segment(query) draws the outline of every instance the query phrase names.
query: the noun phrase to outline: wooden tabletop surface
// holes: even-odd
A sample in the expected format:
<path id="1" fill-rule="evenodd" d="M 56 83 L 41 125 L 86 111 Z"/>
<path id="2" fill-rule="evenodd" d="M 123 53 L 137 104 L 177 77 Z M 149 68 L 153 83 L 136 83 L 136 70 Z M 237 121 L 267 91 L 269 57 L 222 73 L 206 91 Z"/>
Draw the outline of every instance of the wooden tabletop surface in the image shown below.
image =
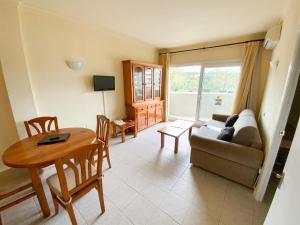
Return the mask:
<path id="1" fill-rule="evenodd" d="M 26 168 L 35 166 L 39 166 L 41 167 L 49 165 L 53 163 L 53 161 L 71 152 L 77 148 L 87 144 L 91 143 L 95 140 L 96 134 L 95 132 L 89 129 L 83 128 L 67 128 L 63 129 L 60 129 L 59 132 L 52 132 L 48 134 L 66 133 L 70 133 L 70 137 L 64 142 L 57 143 L 45 145 L 38 145 L 37 142 L 43 138 L 46 134 L 39 134 L 22 140 L 14 144 L 7 149 L 4 153 L 2 157 L 3 161 L 7 166 L 14 167 L 24 167 Z"/>
<path id="2" fill-rule="evenodd" d="M 178 137 L 193 126 L 194 123 L 192 122 L 181 120 L 176 120 L 168 125 L 164 128 L 158 130 L 158 132 L 174 137 Z"/>

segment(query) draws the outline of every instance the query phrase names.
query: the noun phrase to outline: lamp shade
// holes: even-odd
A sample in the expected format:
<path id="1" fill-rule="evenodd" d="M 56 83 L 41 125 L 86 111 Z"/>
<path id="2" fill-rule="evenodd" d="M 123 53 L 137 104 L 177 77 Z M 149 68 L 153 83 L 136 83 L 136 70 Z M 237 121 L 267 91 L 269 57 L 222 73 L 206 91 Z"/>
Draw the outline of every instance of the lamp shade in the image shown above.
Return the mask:
<path id="1" fill-rule="evenodd" d="M 81 70 L 83 67 L 83 62 L 81 61 L 67 60 L 66 63 L 69 68 L 73 70 Z"/>

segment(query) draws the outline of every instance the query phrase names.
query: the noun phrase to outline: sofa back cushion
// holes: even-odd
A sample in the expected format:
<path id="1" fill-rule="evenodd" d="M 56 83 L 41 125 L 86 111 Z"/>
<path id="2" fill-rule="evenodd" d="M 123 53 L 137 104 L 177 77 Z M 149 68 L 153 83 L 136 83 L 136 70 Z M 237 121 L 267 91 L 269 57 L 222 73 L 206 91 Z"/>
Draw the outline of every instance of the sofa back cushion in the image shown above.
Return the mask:
<path id="1" fill-rule="evenodd" d="M 254 114 L 251 109 L 246 109 L 239 114 L 239 118 L 238 119 L 235 123 L 234 125 L 235 131 L 232 139 L 231 142 L 251 147 L 258 149 L 262 149 L 262 142 L 257 125 Z"/>

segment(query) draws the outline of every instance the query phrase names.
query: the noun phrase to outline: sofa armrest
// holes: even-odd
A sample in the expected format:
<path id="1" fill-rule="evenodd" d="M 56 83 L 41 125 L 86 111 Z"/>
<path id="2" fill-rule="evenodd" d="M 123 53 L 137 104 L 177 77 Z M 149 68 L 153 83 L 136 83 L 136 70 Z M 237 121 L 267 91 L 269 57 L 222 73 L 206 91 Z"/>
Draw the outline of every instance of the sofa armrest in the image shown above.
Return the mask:
<path id="1" fill-rule="evenodd" d="M 193 133 L 190 140 L 192 149 L 195 150 L 203 151 L 221 158 L 229 160 L 257 169 L 261 167 L 264 155 L 262 151 L 258 149 L 255 149 L 250 147 L 237 144 L 216 139 L 207 138 Z"/>
<path id="2" fill-rule="evenodd" d="M 226 122 L 227 118 L 231 115 L 214 114 L 212 116 L 213 121 L 214 120 L 221 121 L 222 122 Z"/>

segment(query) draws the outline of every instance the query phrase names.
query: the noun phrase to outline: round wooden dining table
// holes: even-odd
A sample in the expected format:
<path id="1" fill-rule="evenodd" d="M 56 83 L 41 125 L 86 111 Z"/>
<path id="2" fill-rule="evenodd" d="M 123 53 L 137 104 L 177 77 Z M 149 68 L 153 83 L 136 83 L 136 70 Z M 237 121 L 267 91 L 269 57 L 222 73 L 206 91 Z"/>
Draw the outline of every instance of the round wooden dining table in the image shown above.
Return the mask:
<path id="1" fill-rule="evenodd" d="M 89 129 L 85 128 L 65 128 L 58 131 L 54 131 L 46 134 L 38 134 L 31 137 L 26 138 L 10 146 L 4 153 L 2 158 L 4 163 L 5 164 L 10 167 L 21 168 L 28 168 L 30 176 L 31 176 L 34 190 L 35 190 L 41 209 L 45 218 L 50 215 L 50 210 L 42 184 L 40 176 L 40 168 L 42 168 L 54 164 L 54 161 L 70 153 L 80 147 L 91 143 L 95 141 L 96 136 L 95 132 Z M 50 134 L 58 134 L 60 133 L 69 133 L 70 137 L 65 141 L 51 144 L 43 145 L 38 145 L 38 141 L 42 139 L 45 135 Z"/>

